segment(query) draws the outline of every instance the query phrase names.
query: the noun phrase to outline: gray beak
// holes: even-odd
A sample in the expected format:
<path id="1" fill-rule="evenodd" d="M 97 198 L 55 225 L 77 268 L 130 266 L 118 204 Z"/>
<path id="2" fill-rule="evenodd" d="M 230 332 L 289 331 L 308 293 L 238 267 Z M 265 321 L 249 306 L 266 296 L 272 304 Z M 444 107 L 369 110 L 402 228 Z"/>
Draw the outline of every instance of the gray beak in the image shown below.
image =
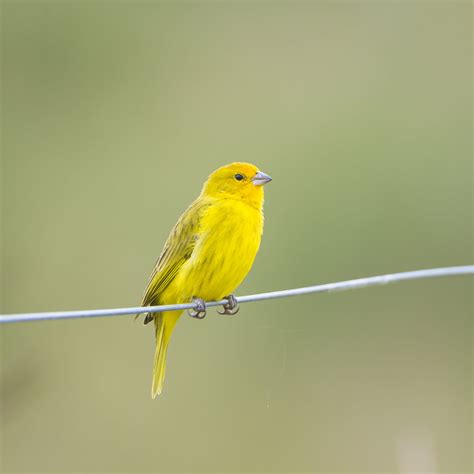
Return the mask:
<path id="1" fill-rule="evenodd" d="M 272 178 L 268 175 L 260 171 L 255 174 L 255 175 L 251 180 L 255 186 L 260 186 L 272 181 Z"/>

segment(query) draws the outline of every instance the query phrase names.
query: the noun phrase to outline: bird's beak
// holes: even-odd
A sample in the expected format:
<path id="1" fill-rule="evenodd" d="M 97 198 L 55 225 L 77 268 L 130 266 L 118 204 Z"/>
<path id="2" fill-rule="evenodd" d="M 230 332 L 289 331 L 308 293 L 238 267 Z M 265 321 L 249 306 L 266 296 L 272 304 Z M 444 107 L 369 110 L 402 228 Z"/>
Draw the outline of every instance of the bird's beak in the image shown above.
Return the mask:
<path id="1" fill-rule="evenodd" d="M 255 186 L 260 186 L 272 181 L 272 178 L 268 175 L 260 171 L 255 174 L 255 175 L 251 180 Z"/>

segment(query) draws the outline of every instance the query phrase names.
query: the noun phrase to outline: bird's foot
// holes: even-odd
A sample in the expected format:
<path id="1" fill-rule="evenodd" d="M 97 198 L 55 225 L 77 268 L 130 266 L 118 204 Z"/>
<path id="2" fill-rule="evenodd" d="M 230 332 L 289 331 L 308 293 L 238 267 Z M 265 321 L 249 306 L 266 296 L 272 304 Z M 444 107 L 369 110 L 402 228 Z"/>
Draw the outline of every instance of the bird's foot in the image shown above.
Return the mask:
<path id="1" fill-rule="evenodd" d="M 227 301 L 228 302 L 223 305 L 223 311 L 217 310 L 218 313 L 222 315 L 234 315 L 238 313 L 239 309 L 240 309 L 235 296 L 232 294 L 225 297 L 223 298 L 227 300 Z"/>
<path id="2" fill-rule="evenodd" d="M 192 302 L 196 305 L 196 309 L 188 309 L 187 312 L 190 317 L 198 319 L 203 319 L 206 315 L 206 307 L 205 302 L 202 298 L 193 297 Z"/>

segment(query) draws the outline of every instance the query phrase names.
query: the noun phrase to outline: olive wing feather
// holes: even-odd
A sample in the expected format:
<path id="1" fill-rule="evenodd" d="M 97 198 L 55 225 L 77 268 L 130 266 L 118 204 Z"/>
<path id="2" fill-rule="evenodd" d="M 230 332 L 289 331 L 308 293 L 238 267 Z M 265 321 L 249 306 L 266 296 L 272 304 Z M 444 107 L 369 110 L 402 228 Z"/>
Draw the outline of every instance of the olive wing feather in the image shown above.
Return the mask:
<path id="1" fill-rule="evenodd" d="M 199 237 L 200 224 L 203 213 L 209 205 L 198 200 L 193 203 L 184 213 L 180 218 L 172 230 L 166 242 L 162 252 L 156 263 L 148 282 L 142 302 L 142 306 L 160 305 L 160 296 L 173 280 L 183 265 L 192 255 Z M 147 317 L 145 323 L 152 319 Z"/>

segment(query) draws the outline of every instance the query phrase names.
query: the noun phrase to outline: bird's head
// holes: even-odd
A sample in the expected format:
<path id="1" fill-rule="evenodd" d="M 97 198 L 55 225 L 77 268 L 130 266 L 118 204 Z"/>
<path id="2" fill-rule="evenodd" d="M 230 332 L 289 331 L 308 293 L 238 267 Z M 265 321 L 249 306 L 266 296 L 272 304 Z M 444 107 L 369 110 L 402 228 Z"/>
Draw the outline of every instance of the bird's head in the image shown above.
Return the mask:
<path id="1" fill-rule="evenodd" d="M 263 185 L 271 181 L 272 178 L 258 169 L 255 165 L 249 163 L 235 162 L 219 168 L 210 175 L 203 188 L 202 194 L 206 196 L 220 198 L 232 198 L 241 200 L 255 207 L 260 208 L 263 202 Z"/>

